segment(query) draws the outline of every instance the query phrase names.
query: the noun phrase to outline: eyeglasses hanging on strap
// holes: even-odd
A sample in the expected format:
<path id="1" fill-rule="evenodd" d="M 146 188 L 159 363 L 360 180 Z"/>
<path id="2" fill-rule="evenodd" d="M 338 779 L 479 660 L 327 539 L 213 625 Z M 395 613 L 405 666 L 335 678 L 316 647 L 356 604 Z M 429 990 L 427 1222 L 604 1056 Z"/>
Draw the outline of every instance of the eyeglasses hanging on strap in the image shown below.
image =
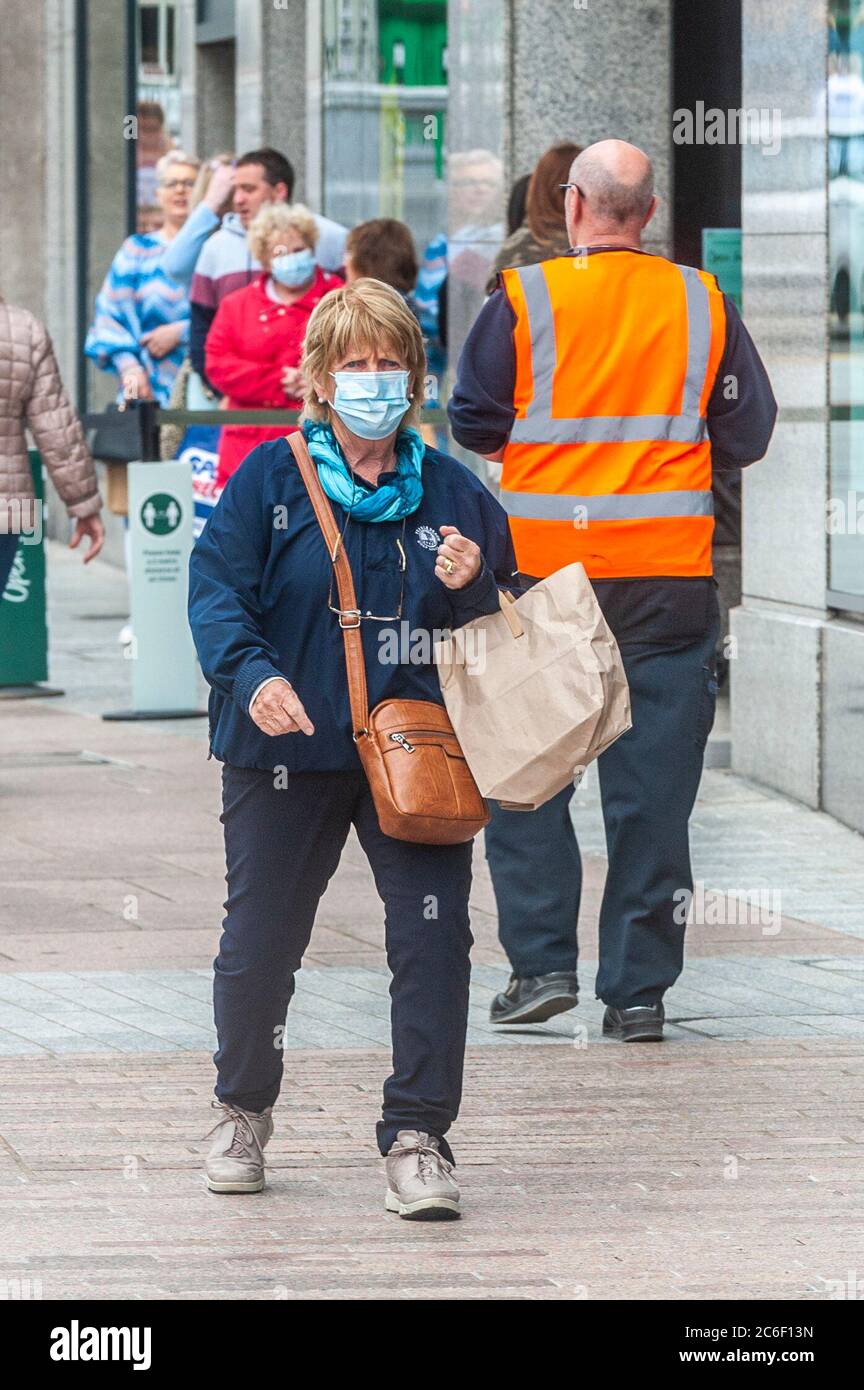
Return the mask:
<path id="1" fill-rule="evenodd" d="M 333 604 L 334 569 L 339 549 L 343 545 L 350 519 L 349 512 L 343 531 L 336 540 L 331 557 L 331 571 L 328 589 L 328 608 L 339 617 L 339 624 L 341 628 L 359 627 L 362 621 L 392 622 L 401 620 L 403 612 L 405 581 L 405 574 L 407 566 L 407 558 L 404 545 L 406 521 L 403 517 L 401 536 L 396 539 L 396 545 L 399 555 L 399 568 L 401 576 L 400 594 L 396 614 L 387 616 L 380 616 L 357 609 L 345 610 Z"/>

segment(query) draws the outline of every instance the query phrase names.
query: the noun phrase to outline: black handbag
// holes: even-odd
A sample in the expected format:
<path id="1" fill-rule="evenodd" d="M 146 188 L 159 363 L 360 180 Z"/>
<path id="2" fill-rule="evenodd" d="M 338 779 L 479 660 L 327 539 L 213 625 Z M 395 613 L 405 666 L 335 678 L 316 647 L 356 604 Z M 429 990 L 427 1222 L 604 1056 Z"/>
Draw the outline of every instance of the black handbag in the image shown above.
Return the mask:
<path id="1" fill-rule="evenodd" d="M 89 447 L 94 458 L 101 461 L 119 463 L 155 460 L 159 458 L 157 416 L 158 407 L 153 401 L 130 401 L 125 403 L 109 405 L 104 412 L 89 414 L 85 417 Z"/>

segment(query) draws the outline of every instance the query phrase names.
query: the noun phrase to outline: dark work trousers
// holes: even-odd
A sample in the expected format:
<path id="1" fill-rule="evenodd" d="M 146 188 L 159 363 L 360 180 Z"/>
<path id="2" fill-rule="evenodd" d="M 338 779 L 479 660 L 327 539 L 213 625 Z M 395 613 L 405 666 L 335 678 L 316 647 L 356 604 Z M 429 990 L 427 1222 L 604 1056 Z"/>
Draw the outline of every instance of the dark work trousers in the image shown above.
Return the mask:
<path id="1" fill-rule="evenodd" d="M 620 648 L 630 688 L 633 727 L 599 756 L 598 767 L 608 858 L 608 873 L 600 912 L 597 998 L 617 1008 L 656 1004 L 678 977 L 683 965 L 684 926 L 673 919 L 683 899 L 674 893 L 693 888 L 687 826 L 699 786 L 706 742 L 713 722 L 716 701 L 715 650 L 719 628 L 715 623 L 700 642 L 683 645 L 631 645 Z M 568 808 L 574 791 L 569 786 L 533 813 L 503 811 L 494 803 L 492 820 L 486 830 L 486 851 L 498 906 L 500 939 L 516 975 L 523 977 L 576 969 L 581 873 L 579 848 Z"/>
<path id="2" fill-rule="evenodd" d="M 442 1154 L 453 1161 L 445 1136 L 460 1105 L 468 1006 L 471 937 L 468 909 L 473 845 L 434 846 L 398 841 L 382 833 L 363 772 L 284 773 L 281 786 L 271 772 L 223 766 L 223 814 L 227 867 L 228 897 L 214 980 L 214 1008 L 218 1039 L 216 1097 L 256 1113 L 276 1101 L 282 1078 L 286 1014 L 320 900 L 336 868 L 353 822 L 384 906 L 387 960 L 391 971 L 391 1015 L 393 1072 L 384 1085 L 383 1118 L 377 1125 L 378 1148 L 386 1155 L 399 1129 L 422 1130 L 440 1138 Z"/>

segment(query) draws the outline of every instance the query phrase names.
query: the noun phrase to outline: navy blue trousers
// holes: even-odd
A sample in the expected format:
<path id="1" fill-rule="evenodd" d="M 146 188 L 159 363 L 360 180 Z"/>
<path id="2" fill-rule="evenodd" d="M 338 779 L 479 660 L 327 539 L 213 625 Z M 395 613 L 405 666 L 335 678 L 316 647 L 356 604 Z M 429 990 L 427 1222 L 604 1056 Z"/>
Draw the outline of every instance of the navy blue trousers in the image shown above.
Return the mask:
<path id="1" fill-rule="evenodd" d="M 368 859 L 384 906 L 387 959 L 392 975 L 390 988 L 393 1072 L 384 1085 L 382 1119 L 377 1126 L 378 1148 L 386 1155 L 400 1129 L 422 1130 L 440 1138 L 442 1153 L 453 1161 L 445 1136 L 460 1105 L 468 1008 L 471 936 L 468 909 L 473 845 L 433 846 L 396 841 L 382 833 L 363 772 L 290 773 L 279 788 L 271 772 L 223 766 L 223 814 L 227 867 L 228 899 L 214 978 L 214 1008 L 218 1039 L 216 1096 L 253 1112 L 275 1103 L 281 1086 L 286 1016 L 319 901 L 336 869 L 352 823 Z"/>
<path id="2" fill-rule="evenodd" d="M 719 625 L 714 624 L 702 640 L 677 646 L 649 645 L 620 648 L 630 687 L 633 727 L 598 758 L 598 767 L 609 868 L 600 912 L 597 998 L 617 1008 L 658 1003 L 683 967 L 684 925 L 675 922 L 676 891 L 693 889 L 688 827 L 701 776 L 705 747 L 714 717 L 717 689 L 714 659 Z M 486 848 L 499 914 L 499 936 L 515 974 L 522 977 L 577 969 L 577 926 L 582 880 L 579 849 L 569 810 L 573 789 L 568 787 L 534 813 L 511 812 L 493 806 L 493 818 L 486 830 Z"/>

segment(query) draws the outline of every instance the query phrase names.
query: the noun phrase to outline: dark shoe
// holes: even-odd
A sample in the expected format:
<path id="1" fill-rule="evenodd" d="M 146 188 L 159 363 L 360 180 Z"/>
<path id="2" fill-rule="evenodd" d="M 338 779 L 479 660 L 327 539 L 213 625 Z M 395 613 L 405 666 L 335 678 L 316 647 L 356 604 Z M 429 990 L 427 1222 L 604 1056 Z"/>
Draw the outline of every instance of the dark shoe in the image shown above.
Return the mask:
<path id="1" fill-rule="evenodd" d="M 576 972 L 555 972 L 533 977 L 519 978 L 513 974 L 505 991 L 496 995 L 490 1007 L 490 1021 L 497 1024 L 541 1023 L 556 1015 L 574 1008 L 578 1002 L 578 985 Z"/>
<path id="2" fill-rule="evenodd" d="M 622 1009 L 607 1007 L 604 1015 L 602 1029 L 604 1035 L 610 1035 L 624 1042 L 662 1041 L 665 1017 L 664 1006 L 660 1003 L 652 1006 L 640 1006 Z"/>

